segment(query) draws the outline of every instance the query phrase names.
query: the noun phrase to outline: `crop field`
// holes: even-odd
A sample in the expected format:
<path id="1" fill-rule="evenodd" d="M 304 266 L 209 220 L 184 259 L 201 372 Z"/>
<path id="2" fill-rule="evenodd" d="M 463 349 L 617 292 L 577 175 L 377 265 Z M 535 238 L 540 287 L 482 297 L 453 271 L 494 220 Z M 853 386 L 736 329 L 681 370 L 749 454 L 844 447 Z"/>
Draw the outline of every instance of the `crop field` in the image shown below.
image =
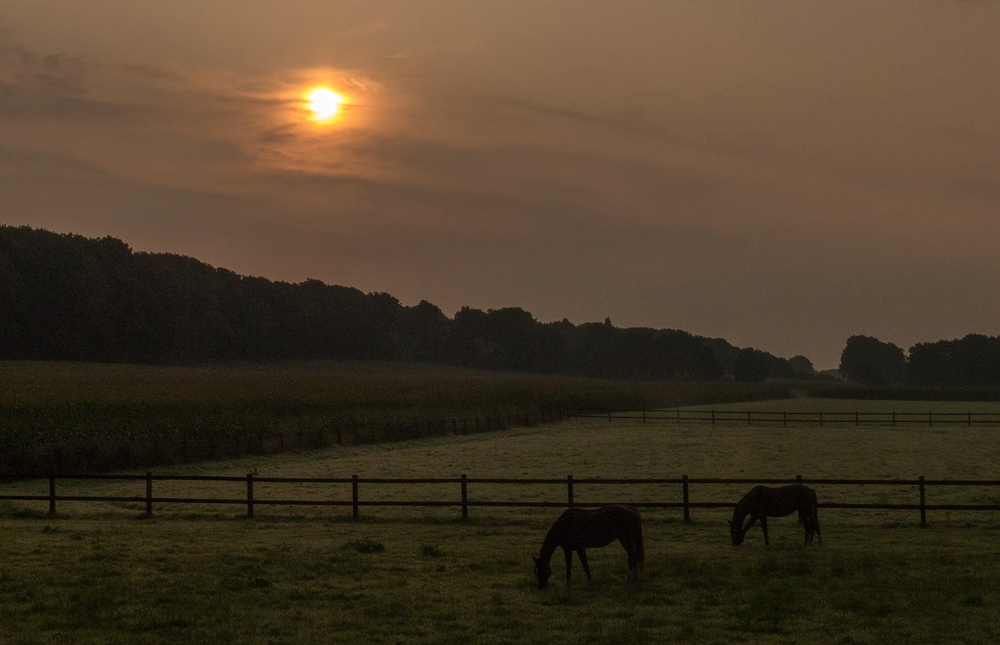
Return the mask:
<path id="1" fill-rule="evenodd" d="M 759 529 L 751 530 L 743 547 L 730 546 L 726 510 L 693 509 L 691 523 L 684 523 L 677 508 L 644 511 L 647 569 L 639 585 L 625 581 L 625 552 L 617 545 L 588 551 L 594 579 L 589 585 L 576 561 L 572 585 L 565 586 L 561 554 L 555 556 L 553 585 L 541 592 L 532 584 L 531 561 L 558 509 L 473 508 L 464 522 L 456 508 L 363 508 L 360 520 L 351 520 L 349 508 L 259 506 L 252 521 L 239 506 L 158 505 L 147 519 L 143 505 L 61 502 L 56 517 L 47 516 L 45 503 L 8 503 L 0 509 L 0 642 L 9 643 L 663 643 L 991 643 L 1000 639 L 1000 513 L 934 511 L 921 529 L 915 512 L 820 509 L 823 545 L 801 546 L 802 530 L 791 517 L 771 520 L 771 547 L 765 547 Z M 312 477 L 450 477 L 465 473 L 472 477 L 730 477 L 955 478 L 1000 479 L 999 427 L 725 427 L 576 419 L 550 425 L 491 433 L 319 450 L 170 467 L 171 473 Z M 577 502 L 677 500 L 677 487 L 595 485 L 577 487 Z M 470 499 L 565 500 L 561 487 L 470 485 Z M 821 501 L 912 497 L 914 490 L 873 487 L 816 486 Z M 386 489 L 362 487 L 362 499 L 436 499 L 457 497 L 459 491 L 434 485 Z M 261 485 L 258 498 L 285 496 L 349 497 L 351 491 L 313 484 Z M 66 485 L 60 494 L 121 492 L 142 482 L 82 481 Z M 736 500 L 747 486 L 692 486 L 693 499 Z M 927 495 L 996 500 L 994 488 L 929 491 Z M 179 482 L 156 494 L 203 495 L 205 485 Z M 0 486 L 2 493 L 44 489 L 45 482 L 14 482 Z M 219 495 L 241 494 L 212 483 Z"/>
<path id="2" fill-rule="evenodd" d="M 636 409 L 781 396 L 788 388 L 761 384 L 630 382 L 498 372 L 393 363 L 279 363 L 189 367 L 0 361 L 0 472 L 92 472 L 195 461 L 248 452 L 275 452 L 282 444 L 253 438 L 323 433 L 323 443 L 336 443 L 336 428 L 345 428 L 344 443 L 370 442 L 375 428 L 383 441 L 439 433 L 456 420 L 506 425 L 508 419 L 546 418 L 572 411 Z"/>

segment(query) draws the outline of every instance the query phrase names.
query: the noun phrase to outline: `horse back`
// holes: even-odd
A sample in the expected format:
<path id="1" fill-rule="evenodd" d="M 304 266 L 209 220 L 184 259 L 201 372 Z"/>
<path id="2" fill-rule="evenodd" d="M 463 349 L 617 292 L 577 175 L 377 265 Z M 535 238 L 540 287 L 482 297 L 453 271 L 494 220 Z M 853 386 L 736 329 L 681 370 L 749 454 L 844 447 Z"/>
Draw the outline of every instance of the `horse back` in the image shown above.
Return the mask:
<path id="1" fill-rule="evenodd" d="M 556 537 L 559 545 L 572 549 L 583 548 L 594 548 L 608 545 L 617 539 L 627 538 L 642 530 L 639 513 L 635 508 L 623 505 L 610 505 L 596 509 L 571 508 L 566 510 L 552 527 L 552 531 L 557 533 Z"/>
<path id="2" fill-rule="evenodd" d="M 817 498 L 815 493 L 812 489 L 800 484 L 792 484 L 790 485 L 773 488 L 762 486 L 755 487 L 748 496 L 753 498 L 749 501 L 751 513 L 760 516 L 781 517 L 795 512 L 814 514 L 817 503 Z"/>

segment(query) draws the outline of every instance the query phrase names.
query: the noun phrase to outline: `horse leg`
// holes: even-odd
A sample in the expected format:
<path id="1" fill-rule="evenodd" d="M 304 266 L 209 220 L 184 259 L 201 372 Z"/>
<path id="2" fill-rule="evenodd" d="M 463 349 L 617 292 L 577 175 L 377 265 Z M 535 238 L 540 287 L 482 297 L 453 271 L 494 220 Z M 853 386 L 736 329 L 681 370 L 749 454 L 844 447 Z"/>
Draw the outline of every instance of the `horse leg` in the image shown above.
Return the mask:
<path id="1" fill-rule="evenodd" d="M 760 519 L 760 522 L 763 533 L 766 547 L 769 544 L 768 533 L 766 516 L 762 516 Z"/>
<path id="2" fill-rule="evenodd" d="M 750 519 L 748 520 L 746 524 L 742 529 L 742 534 L 744 537 L 749 530 L 759 519 L 755 516 L 751 515 Z"/>
<path id="3" fill-rule="evenodd" d="M 626 578 L 626 582 L 631 578 L 638 583 L 640 579 L 641 571 L 639 567 L 641 562 L 639 545 L 637 539 L 632 539 L 628 543 L 622 542 L 623 546 L 625 546 L 628 557 L 628 573 Z"/>
<path id="4" fill-rule="evenodd" d="M 566 568 L 566 574 L 567 586 L 569 586 L 571 581 L 571 572 L 572 550 L 567 547 L 563 547 L 565 556 Z"/>
<path id="5" fill-rule="evenodd" d="M 577 551 L 583 569 L 586 575 L 589 583 L 592 580 L 591 575 L 585 550 L 583 548 L 579 548 Z"/>
<path id="6" fill-rule="evenodd" d="M 637 576 L 637 562 L 638 564 L 637 548 L 633 540 L 619 539 L 626 551 L 628 559 L 628 574 L 626 580 L 635 572 Z"/>
<path id="7" fill-rule="evenodd" d="M 814 528 L 818 544 L 822 544 L 822 542 L 820 530 L 820 526 L 818 520 L 818 514 L 813 514 L 813 528 Z"/>

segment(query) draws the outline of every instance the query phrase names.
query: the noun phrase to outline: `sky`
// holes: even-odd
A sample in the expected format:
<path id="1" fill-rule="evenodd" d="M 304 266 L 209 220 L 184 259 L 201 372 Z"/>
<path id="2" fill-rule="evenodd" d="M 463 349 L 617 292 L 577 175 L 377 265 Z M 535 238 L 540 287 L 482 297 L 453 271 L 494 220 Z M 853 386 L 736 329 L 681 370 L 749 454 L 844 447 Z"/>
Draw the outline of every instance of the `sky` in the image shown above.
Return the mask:
<path id="1" fill-rule="evenodd" d="M 0 7 L 0 223 L 125 240 L 134 250 L 183 254 L 243 274 L 295 282 L 310 279 L 391 294 L 408 306 L 427 299 L 451 315 L 460 308 L 522 307 L 539 319 L 679 329 L 784 356 L 806 355 L 818 369 L 836 368 L 847 337 L 863 333 L 903 347 L 975 333 L 1000 334 L 1000 0 L 899 0 L 815 2 L 792 0 L 518 1 L 354 0 L 4 0 Z M 326 87 L 344 99 L 333 119 L 320 120 L 309 110 L 308 92 Z"/>

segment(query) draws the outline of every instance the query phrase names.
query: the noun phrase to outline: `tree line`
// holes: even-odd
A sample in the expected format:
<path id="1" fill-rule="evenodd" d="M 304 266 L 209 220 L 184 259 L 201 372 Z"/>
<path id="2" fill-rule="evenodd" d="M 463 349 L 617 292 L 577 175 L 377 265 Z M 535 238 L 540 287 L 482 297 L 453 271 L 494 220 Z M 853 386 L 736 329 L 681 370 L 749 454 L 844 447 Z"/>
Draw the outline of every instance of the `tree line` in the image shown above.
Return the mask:
<path id="1" fill-rule="evenodd" d="M 309 280 L 297 284 L 244 276 L 181 255 L 135 252 L 123 241 L 110 237 L 95 239 L 25 227 L 0 226 L 0 359 L 18 359 L 177 364 L 202 362 L 308 359 L 411 361 L 482 368 L 622 379 L 756 381 L 813 374 L 812 364 L 803 356 L 788 360 L 751 348 L 737 348 L 722 339 L 703 338 L 681 330 L 613 327 L 610 320 L 575 325 L 566 320 L 544 324 L 518 307 L 483 310 L 464 307 L 450 318 L 428 301 L 405 307 L 394 296 Z"/>
<path id="2" fill-rule="evenodd" d="M 881 341 L 873 337 L 858 335 L 849 338 L 841 355 L 840 372 L 849 381 L 872 386 L 905 385 L 928 387 L 1000 387 L 1000 338 L 977 334 L 969 334 L 960 339 L 918 343 L 905 352 L 895 344 Z"/>
<path id="3" fill-rule="evenodd" d="M 449 317 L 428 301 L 405 307 L 394 296 L 310 280 L 296 284 L 244 276 L 181 255 L 135 252 L 123 241 L 110 237 L 95 239 L 25 227 L 0 226 L 0 359 L 65 360 L 167 364 L 308 359 L 409 361 L 490 369 L 622 379 L 711 381 L 725 378 L 752 383 L 775 378 L 818 378 L 811 362 L 804 355 L 786 359 L 752 348 L 737 348 L 721 338 L 705 338 L 681 330 L 614 327 L 610 320 L 576 325 L 566 320 L 544 324 L 519 307 L 483 310 L 465 307 Z M 863 334 L 850 337 L 841 355 L 840 372 L 846 380 L 866 385 L 887 385 L 1000 387 L 1000 337 L 970 334 L 961 339 L 919 343 L 907 351 Z"/>

